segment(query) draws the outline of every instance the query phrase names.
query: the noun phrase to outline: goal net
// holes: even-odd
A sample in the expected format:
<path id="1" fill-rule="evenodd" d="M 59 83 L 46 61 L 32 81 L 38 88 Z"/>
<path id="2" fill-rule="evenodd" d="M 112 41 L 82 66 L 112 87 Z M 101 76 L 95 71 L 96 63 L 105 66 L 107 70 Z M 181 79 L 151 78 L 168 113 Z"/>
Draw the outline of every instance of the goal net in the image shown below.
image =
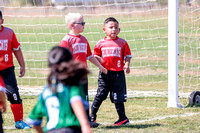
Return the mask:
<path id="1" fill-rule="evenodd" d="M 200 15 L 199 17 L 200 11 L 200 1 L 196 0 L 186 0 L 186 4 L 180 5 L 179 6 L 179 25 L 178 23 L 179 29 L 179 61 L 178 66 L 179 76 L 179 83 L 178 90 L 179 88 L 180 101 L 183 105 L 187 105 L 188 99 L 183 98 L 184 96 L 188 97 L 192 91 L 200 91 L 200 79 L 199 81 L 200 75 L 200 56 L 199 58 L 200 52 L 200 41 L 199 43 L 200 37 Z"/>
<path id="2" fill-rule="evenodd" d="M 167 97 L 168 87 L 168 53 L 168 23 L 168 0 L 0 0 L 0 8 L 3 12 L 4 18 L 4 26 L 12 28 L 15 32 L 19 42 L 21 43 L 26 65 L 26 75 L 22 78 L 17 78 L 19 87 L 26 93 L 39 91 L 46 83 L 46 79 L 48 74 L 47 59 L 47 53 L 53 46 L 58 45 L 67 32 L 70 32 L 66 27 L 64 17 L 68 12 L 78 12 L 82 14 L 86 23 L 84 31 L 82 34 L 88 39 L 92 51 L 97 41 L 105 37 L 103 30 L 103 23 L 106 18 L 112 16 L 116 18 L 120 24 L 120 32 L 119 36 L 127 41 L 131 50 L 133 58 L 130 65 L 131 73 L 126 75 L 126 79 L 128 92 L 128 97 L 132 96 L 136 97 L 141 96 L 159 96 Z M 185 94 L 197 89 L 199 84 L 198 80 L 199 76 L 199 59 L 198 55 L 199 47 L 199 3 L 189 1 L 190 4 L 186 5 L 187 1 L 185 0 L 180 1 L 180 17 L 179 21 L 180 31 L 180 41 L 179 48 L 180 52 L 179 61 L 179 69 L 180 67 L 179 79 L 180 91 Z M 92 72 L 89 76 L 89 88 L 91 95 L 95 94 L 97 89 L 98 69 L 88 61 L 89 70 Z M 15 59 L 16 75 L 19 73 L 19 66 Z"/>

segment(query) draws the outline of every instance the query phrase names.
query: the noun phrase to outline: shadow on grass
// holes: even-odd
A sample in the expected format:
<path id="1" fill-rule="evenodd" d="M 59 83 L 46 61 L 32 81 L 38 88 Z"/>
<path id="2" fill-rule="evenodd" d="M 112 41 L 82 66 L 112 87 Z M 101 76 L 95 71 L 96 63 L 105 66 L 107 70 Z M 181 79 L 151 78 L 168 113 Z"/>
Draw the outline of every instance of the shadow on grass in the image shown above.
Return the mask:
<path id="1" fill-rule="evenodd" d="M 107 129 L 115 129 L 126 128 L 130 128 L 143 129 L 151 127 L 157 127 L 162 125 L 157 123 L 156 123 L 154 124 L 143 124 L 131 125 L 117 126 L 103 126 L 100 128 Z"/>

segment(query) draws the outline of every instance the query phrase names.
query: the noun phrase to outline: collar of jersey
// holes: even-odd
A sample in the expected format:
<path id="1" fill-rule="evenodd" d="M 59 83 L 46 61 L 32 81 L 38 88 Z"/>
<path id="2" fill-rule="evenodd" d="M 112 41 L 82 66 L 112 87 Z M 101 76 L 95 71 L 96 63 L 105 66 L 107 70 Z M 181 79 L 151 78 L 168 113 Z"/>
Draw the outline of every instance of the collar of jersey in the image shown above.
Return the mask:
<path id="1" fill-rule="evenodd" d="M 67 35 L 75 37 L 80 37 L 82 35 L 78 34 L 80 35 L 74 35 L 67 33 Z"/>
<path id="2" fill-rule="evenodd" d="M 117 40 L 119 37 L 118 36 L 114 39 L 107 39 L 107 37 L 104 38 L 104 40 L 112 41 L 113 40 Z"/>

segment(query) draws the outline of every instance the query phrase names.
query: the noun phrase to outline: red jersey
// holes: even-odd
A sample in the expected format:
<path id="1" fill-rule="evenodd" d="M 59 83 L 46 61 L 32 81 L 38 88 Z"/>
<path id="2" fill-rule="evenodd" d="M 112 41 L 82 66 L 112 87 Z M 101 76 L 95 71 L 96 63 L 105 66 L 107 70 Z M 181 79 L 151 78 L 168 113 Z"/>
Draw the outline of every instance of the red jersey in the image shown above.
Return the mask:
<path id="1" fill-rule="evenodd" d="M 13 30 L 9 28 L 5 27 L 2 26 L 2 30 L 0 30 L 0 71 L 13 66 L 14 65 L 13 62 L 13 54 L 12 56 L 13 50 L 15 51 L 19 50 L 20 46 L 19 42 L 18 42 L 15 34 Z"/>
<path id="2" fill-rule="evenodd" d="M 107 70 L 116 71 L 122 71 L 125 64 L 124 63 L 124 59 L 127 57 L 132 57 L 130 49 L 127 42 L 125 40 L 118 37 L 114 39 L 106 39 L 106 36 L 105 38 L 98 41 L 94 48 L 94 55 L 98 55 L 99 56 L 103 59 L 102 66 L 104 66 Z"/>
<path id="3" fill-rule="evenodd" d="M 84 36 L 80 35 L 77 36 L 73 35 L 67 34 L 62 40 L 60 43 L 60 46 L 63 47 L 69 48 L 72 53 L 74 59 L 80 60 L 81 62 L 85 63 L 86 67 L 87 65 L 87 61 L 85 61 L 93 57 L 89 44 L 87 40 Z"/>
<path id="4" fill-rule="evenodd" d="M 5 93 L 5 85 L 2 77 L 1 76 L 0 74 L 0 91 L 4 91 Z"/>

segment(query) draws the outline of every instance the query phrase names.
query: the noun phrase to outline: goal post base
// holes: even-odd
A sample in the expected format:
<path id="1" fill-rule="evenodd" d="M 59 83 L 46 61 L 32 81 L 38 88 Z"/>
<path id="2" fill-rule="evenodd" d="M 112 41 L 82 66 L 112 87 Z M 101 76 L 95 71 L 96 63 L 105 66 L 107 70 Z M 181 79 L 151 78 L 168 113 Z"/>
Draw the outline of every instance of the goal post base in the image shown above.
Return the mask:
<path id="1" fill-rule="evenodd" d="M 178 102 L 178 103 L 171 102 L 173 103 L 168 103 L 167 107 L 170 108 L 183 108 L 185 107 Z"/>

